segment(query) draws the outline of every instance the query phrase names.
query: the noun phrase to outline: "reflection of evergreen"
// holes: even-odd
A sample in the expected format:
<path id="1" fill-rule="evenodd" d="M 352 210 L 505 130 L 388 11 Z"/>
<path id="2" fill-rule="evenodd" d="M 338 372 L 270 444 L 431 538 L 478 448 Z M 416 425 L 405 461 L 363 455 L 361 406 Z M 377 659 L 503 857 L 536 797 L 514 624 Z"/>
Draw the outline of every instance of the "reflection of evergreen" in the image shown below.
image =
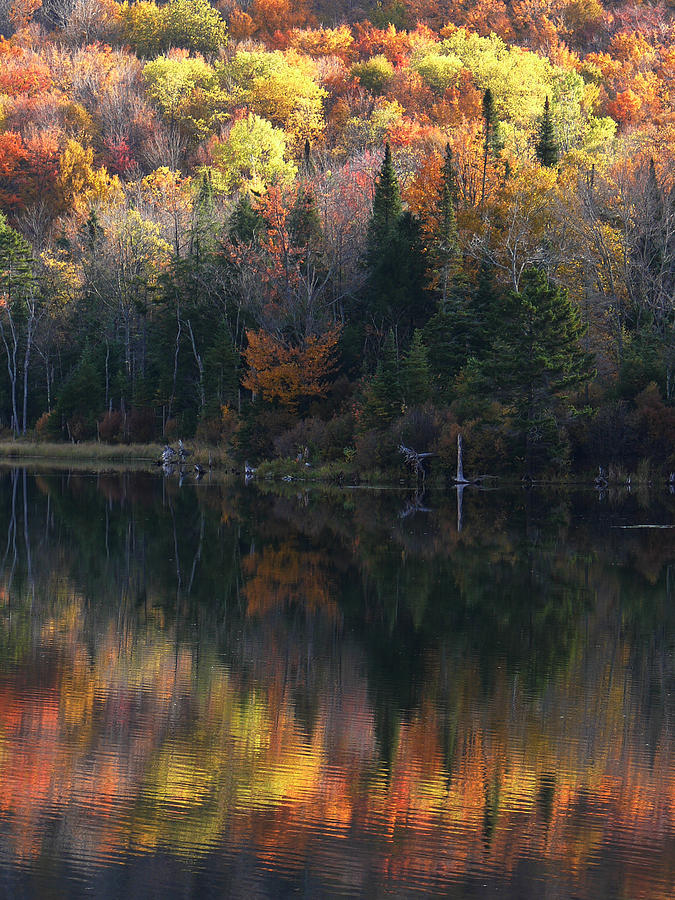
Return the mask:
<path id="1" fill-rule="evenodd" d="M 395 755 L 400 724 L 419 707 L 428 692 L 427 669 L 429 653 L 439 651 L 459 669 L 468 658 L 477 661 L 483 693 L 489 697 L 498 666 L 505 666 L 538 693 L 573 658 L 586 639 L 586 615 L 593 610 L 595 583 L 605 571 L 615 580 L 623 630 L 631 636 L 635 666 L 648 686 L 654 652 L 664 659 L 672 652 L 672 612 L 666 601 L 666 565 L 673 557 L 670 532 L 636 533 L 611 531 L 610 524 L 638 514 L 637 500 L 627 497 L 621 509 L 599 508 L 580 530 L 570 525 L 587 507 L 587 496 L 466 492 L 464 530 L 457 534 L 454 498 L 429 497 L 430 512 L 400 518 L 401 496 L 383 492 L 323 500 L 218 486 L 196 488 L 142 474 L 87 477 L 56 475 L 25 478 L 9 471 L 0 478 L 0 528 L 5 584 L 11 576 L 12 626 L 1 633 L 4 664 L 26 657 L 31 648 L 34 602 L 57 605 L 70 590 L 81 594 L 92 640 L 114 619 L 118 627 L 138 627 L 160 610 L 165 623 L 174 623 L 176 640 L 215 643 L 252 689 L 266 667 L 259 648 L 272 637 L 306 662 L 289 683 L 297 720 L 311 736 L 318 713 L 317 685 L 345 639 L 356 641 L 362 650 L 382 757 L 389 760 Z M 250 575 L 242 559 L 290 545 L 300 564 L 311 557 L 319 567 L 331 607 L 328 611 L 303 605 L 302 584 L 295 588 L 296 601 L 255 618 L 247 617 L 246 582 Z M 451 762 L 457 722 L 447 707 L 444 755 Z M 655 683 L 647 690 L 654 704 L 662 702 L 667 683 Z"/>

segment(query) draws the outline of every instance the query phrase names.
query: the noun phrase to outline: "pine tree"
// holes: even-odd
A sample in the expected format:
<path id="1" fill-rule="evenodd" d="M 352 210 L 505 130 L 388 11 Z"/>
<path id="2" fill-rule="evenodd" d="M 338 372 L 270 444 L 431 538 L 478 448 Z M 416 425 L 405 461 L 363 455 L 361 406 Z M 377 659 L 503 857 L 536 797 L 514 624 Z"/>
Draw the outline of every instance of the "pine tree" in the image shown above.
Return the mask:
<path id="1" fill-rule="evenodd" d="M 573 412 L 568 393 L 589 380 L 593 374 L 590 356 L 582 349 L 581 340 L 585 332 L 578 309 L 569 299 L 565 291 L 550 283 L 545 273 L 535 269 L 524 271 L 519 292 L 512 292 L 505 300 L 503 314 L 508 327 L 503 328 L 478 370 L 474 391 L 483 392 L 501 401 L 509 413 L 529 472 L 537 463 L 559 454 L 562 442 L 560 426 Z"/>
<path id="2" fill-rule="evenodd" d="M 490 88 L 486 88 L 483 98 L 482 105 L 484 124 L 484 156 L 482 177 L 481 198 L 481 207 L 485 198 L 486 178 L 488 160 L 490 155 L 496 156 L 500 149 L 499 128 L 499 123 L 496 112 L 493 95 Z"/>
<path id="3" fill-rule="evenodd" d="M 375 374 L 370 384 L 362 412 L 362 422 L 367 427 L 384 428 L 401 413 L 401 381 L 395 342 L 393 332 L 390 330 L 385 341 Z"/>
<path id="4" fill-rule="evenodd" d="M 555 138 L 555 132 L 550 107 L 548 95 L 545 101 L 543 114 L 539 128 L 539 137 L 535 149 L 535 151 L 541 165 L 548 167 L 553 167 L 557 165 L 558 159 L 558 145 Z"/>
<path id="5" fill-rule="evenodd" d="M 383 163 L 376 184 L 371 218 L 368 229 L 367 260 L 370 269 L 368 285 L 368 317 L 390 325 L 399 325 L 405 330 L 413 328 L 428 315 L 430 296 L 425 293 L 426 267 L 419 220 L 408 211 L 403 212 L 399 185 L 393 165 L 389 145 L 386 145 Z"/>
<path id="6" fill-rule="evenodd" d="M 298 190 L 293 208 L 290 215 L 289 224 L 295 247 L 312 249 L 317 243 L 321 235 L 321 222 L 315 194 L 311 185 L 302 185 Z"/>
<path id="7" fill-rule="evenodd" d="M 263 225 L 263 221 L 259 212 L 253 208 L 249 192 L 244 191 L 240 196 L 233 210 L 229 223 L 229 238 L 236 243 L 252 243 Z"/>
<path id="8" fill-rule="evenodd" d="M 385 149 L 385 153 L 381 169 L 377 179 L 370 223 L 368 230 L 368 257 L 371 264 L 382 248 L 391 241 L 402 213 L 402 204 L 399 183 L 393 165 L 390 146 L 387 142 Z"/>
<path id="9" fill-rule="evenodd" d="M 408 406 L 417 406 L 429 399 L 431 394 L 431 373 L 428 360 L 428 353 L 423 341 L 422 332 L 417 328 L 413 335 L 413 339 L 409 350 L 403 362 L 402 369 L 402 384 L 405 401 Z"/>
<path id="10" fill-rule="evenodd" d="M 453 273 L 458 267 L 460 251 L 455 210 L 457 199 L 457 184 L 452 161 L 452 152 L 448 143 L 446 149 L 438 200 L 437 213 L 437 225 L 434 235 L 433 263 L 438 272 L 441 295 L 441 305 L 445 308 Z"/>

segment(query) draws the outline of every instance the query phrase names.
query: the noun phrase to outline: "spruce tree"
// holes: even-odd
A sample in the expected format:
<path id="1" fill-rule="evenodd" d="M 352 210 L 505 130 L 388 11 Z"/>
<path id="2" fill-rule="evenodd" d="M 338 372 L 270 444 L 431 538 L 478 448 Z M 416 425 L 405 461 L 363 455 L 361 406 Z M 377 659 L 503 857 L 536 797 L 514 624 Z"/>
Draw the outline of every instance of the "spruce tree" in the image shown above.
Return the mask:
<path id="1" fill-rule="evenodd" d="M 298 190 L 289 221 L 290 229 L 295 246 L 301 248 L 314 248 L 321 235 L 321 221 L 314 191 L 310 185 L 302 185 Z"/>
<path id="2" fill-rule="evenodd" d="M 487 87 L 483 97 L 482 106 L 484 125 L 484 154 L 481 193 L 481 206 L 484 202 L 486 183 L 486 177 L 488 160 L 490 155 L 496 156 L 500 149 L 499 130 L 499 125 L 493 95 L 491 89 Z"/>
<path id="3" fill-rule="evenodd" d="M 366 427 L 384 428 L 392 422 L 401 412 L 402 391 L 398 360 L 393 332 L 390 330 L 385 341 L 375 374 L 370 384 L 363 409 L 362 420 Z"/>
<path id="4" fill-rule="evenodd" d="M 456 277 L 453 281 L 445 306 L 440 305 L 436 313 L 425 325 L 423 335 L 428 354 L 433 390 L 444 403 L 452 400 L 454 379 L 471 358 L 481 362 L 490 349 L 500 326 L 500 313 L 502 306 L 502 297 L 494 279 L 492 267 L 484 261 L 480 267 L 475 285 L 469 285 L 463 277 Z"/>
<path id="5" fill-rule="evenodd" d="M 249 192 L 244 191 L 240 196 L 231 215 L 229 223 L 229 238 L 236 243 L 250 243 L 254 241 L 263 224 L 262 218 L 258 211 L 253 208 Z"/>
<path id="6" fill-rule="evenodd" d="M 390 149 L 387 145 L 381 170 L 377 179 L 371 219 L 368 227 L 367 260 L 370 269 L 367 290 L 368 309 L 366 318 L 390 326 L 396 325 L 402 328 L 401 336 L 425 320 L 429 313 L 430 295 L 425 292 L 426 278 L 426 263 L 419 220 L 408 211 L 403 212 L 399 184 L 393 166 Z"/>
<path id="7" fill-rule="evenodd" d="M 306 138 L 303 149 L 303 157 L 301 169 L 301 174 L 306 178 L 310 178 L 314 173 L 314 166 L 311 151 L 311 145 L 309 139 Z"/>
<path id="8" fill-rule="evenodd" d="M 198 256 L 203 252 L 212 248 L 215 240 L 216 224 L 214 201 L 214 195 L 211 171 L 209 167 L 203 171 L 200 180 L 198 193 L 195 205 L 191 239 L 191 252 Z"/>
<path id="9" fill-rule="evenodd" d="M 391 241 L 402 213 L 402 206 L 399 183 L 394 169 L 390 146 L 387 142 L 385 149 L 384 159 L 376 183 L 371 219 L 368 230 L 368 257 L 371 264 L 383 247 Z"/>
<path id="10" fill-rule="evenodd" d="M 460 251 L 455 210 L 457 199 L 457 186 L 452 159 L 452 152 L 448 143 L 446 149 L 437 207 L 437 224 L 434 234 L 433 262 L 438 274 L 438 281 L 441 292 L 441 306 L 445 307 L 453 274 L 453 270 L 458 268 Z"/>
<path id="11" fill-rule="evenodd" d="M 550 107 L 548 95 L 545 101 L 543 114 L 539 128 L 539 137 L 535 149 L 535 151 L 541 165 L 548 167 L 553 167 L 557 165 L 558 159 L 558 145 L 555 138 L 555 132 Z"/>
<path id="12" fill-rule="evenodd" d="M 502 328 L 490 351 L 478 368 L 478 374 L 473 389 L 498 399 L 507 410 L 529 473 L 538 464 L 559 454 L 562 446 L 560 427 L 573 412 L 568 392 L 589 380 L 593 373 L 590 356 L 582 348 L 581 341 L 586 329 L 582 324 L 578 308 L 570 301 L 565 291 L 550 283 L 545 273 L 535 269 L 524 271 L 519 292 L 513 292 L 505 299 L 503 313 L 507 327 Z"/>
<path id="13" fill-rule="evenodd" d="M 408 406 L 417 406 L 429 399 L 431 394 L 431 374 L 428 359 L 428 353 L 423 341 L 422 332 L 417 328 L 413 335 L 413 339 L 409 350 L 403 362 L 402 369 L 402 384 L 405 401 Z"/>

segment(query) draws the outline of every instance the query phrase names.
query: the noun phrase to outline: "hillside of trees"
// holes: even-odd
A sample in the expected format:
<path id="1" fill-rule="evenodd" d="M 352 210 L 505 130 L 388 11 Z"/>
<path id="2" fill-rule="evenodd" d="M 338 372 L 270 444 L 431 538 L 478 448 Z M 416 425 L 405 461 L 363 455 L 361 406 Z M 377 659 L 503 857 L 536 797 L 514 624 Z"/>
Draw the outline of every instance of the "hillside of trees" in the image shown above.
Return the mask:
<path id="1" fill-rule="evenodd" d="M 664 473 L 675 468 L 675 26 L 675 9 L 668 4 L 602 4 L 597 0 L 394 0 L 387 4 L 283 0 L 171 0 L 164 4 L 107 0 L 0 0 L 0 425 L 7 436 L 122 442 L 195 437 L 248 460 L 295 456 L 371 469 L 399 464 L 398 443 L 436 453 L 441 466 L 453 466 L 457 433 L 464 434 L 470 464 L 476 471 L 552 472 L 612 465 L 634 469 L 646 459 Z"/>

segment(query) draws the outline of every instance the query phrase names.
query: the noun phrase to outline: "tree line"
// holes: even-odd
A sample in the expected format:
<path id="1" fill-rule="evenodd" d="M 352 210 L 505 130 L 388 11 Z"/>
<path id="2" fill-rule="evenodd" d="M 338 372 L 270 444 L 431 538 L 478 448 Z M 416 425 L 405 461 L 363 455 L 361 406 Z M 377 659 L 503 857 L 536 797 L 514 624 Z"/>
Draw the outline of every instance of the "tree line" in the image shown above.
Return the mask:
<path id="1" fill-rule="evenodd" d="M 7 433 L 74 440 L 143 441 L 195 436 L 246 458 L 292 457 L 307 451 L 315 461 L 391 467 L 402 439 L 450 464 L 458 430 L 466 434 L 472 466 L 533 472 L 612 463 L 633 466 L 643 457 L 670 471 L 673 460 L 673 183 L 671 127 L 662 114 L 669 100 L 669 16 L 643 16 L 641 36 L 618 12 L 611 21 L 602 8 L 587 11 L 599 34 L 560 23 L 545 55 L 540 36 L 493 17 L 495 28 L 467 25 L 460 5 L 447 13 L 457 24 L 437 25 L 430 11 L 406 3 L 370 10 L 371 21 L 320 26 L 321 10 L 287 4 L 279 24 L 265 4 L 224 9 L 198 0 L 108 5 L 81 33 L 71 27 L 95 7 L 83 1 L 7 13 L 0 82 L 0 348 L 5 362 L 0 379 L 0 420 Z M 647 86 L 657 71 L 662 86 L 658 98 L 648 99 Z"/>

